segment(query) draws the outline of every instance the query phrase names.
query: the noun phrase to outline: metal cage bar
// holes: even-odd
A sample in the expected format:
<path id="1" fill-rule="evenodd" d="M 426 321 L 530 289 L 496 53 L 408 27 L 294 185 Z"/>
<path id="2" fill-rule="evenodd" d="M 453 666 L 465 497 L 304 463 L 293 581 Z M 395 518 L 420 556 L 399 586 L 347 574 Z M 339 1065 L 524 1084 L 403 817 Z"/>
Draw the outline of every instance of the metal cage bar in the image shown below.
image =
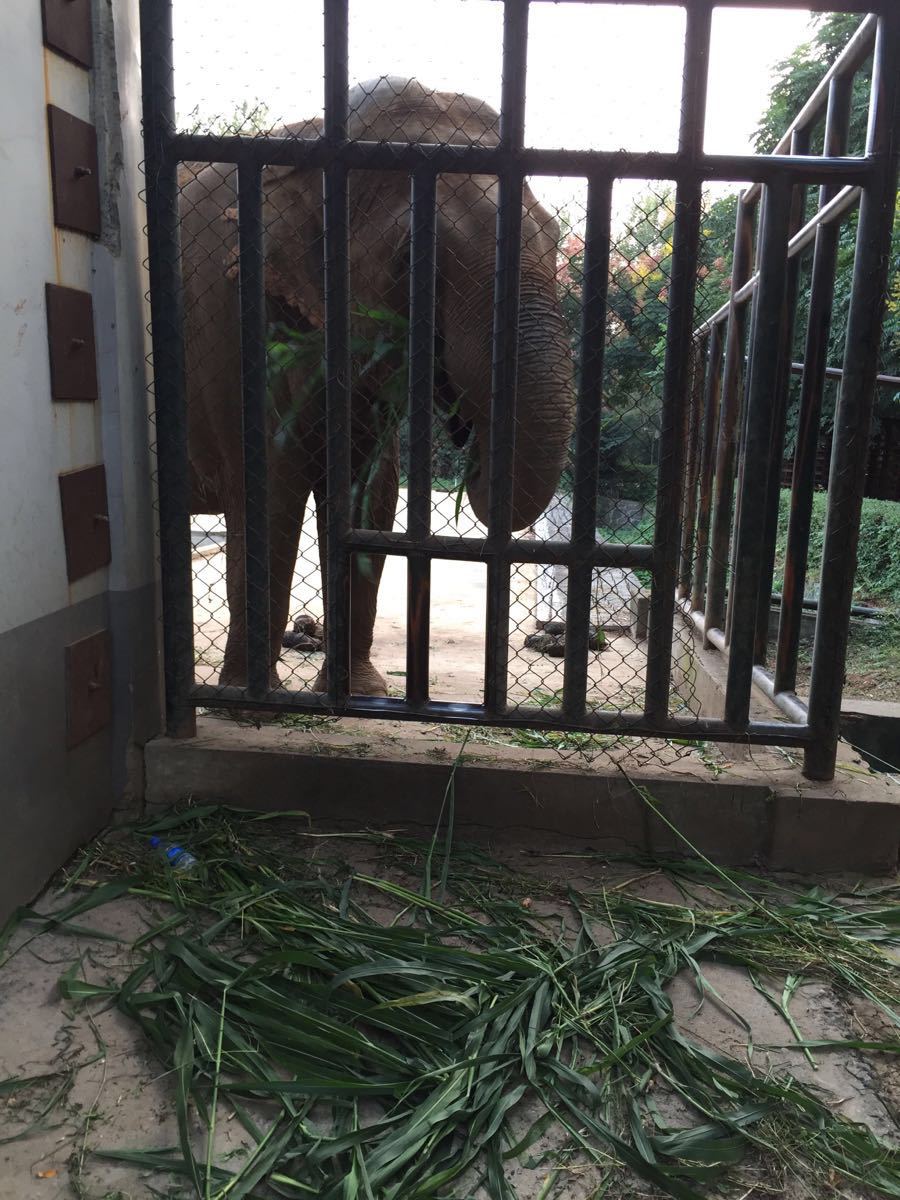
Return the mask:
<path id="1" fill-rule="evenodd" d="M 340 708 L 348 699 L 350 679 L 350 561 L 346 543 L 352 524 L 351 501 L 351 385 L 349 308 L 350 296 L 348 246 L 349 204 L 348 169 L 336 154 L 324 166 L 325 336 L 326 368 L 326 486 L 327 490 L 325 624 L 328 697 L 332 707 Z M 324 142 L 334 150 L 347 136 L 348 104 L 348 0 L 329 0 L 325 7 L 325 95 Z"/>
<path id="2" fill-rule="evenodd" d="M 762 572 L 759 589 L 754 646 L 754 663 L 764 664 L 767 656 L 769 617 L 773 587 L 775 548 L 777 542 L 781 472 L 789 399 L 791 354 L 798 299 L 800 272 L 799 256 L 788 256 L 773 398 L 767 485 L 764 498 L 765 519 L 762 555 Z M 802 184 L 792 189 L 787 243 L 803 224 L 807 191 Z M 809 128 L 798 128 L 792 135 L 791 147 L 804 153 L 809 149 L 810 133 Z"/>
<path id="3" fill-rule="evenodd" d="M 419 542 L 428 538 L 431 530 L 432 407 L 434 386 L 435 284 L 436 260 L 436 176 L 431 170 L 420 169 L 413 177 L 411 200 L 409 376 L 409 427 L 410 449 L 408 468 L 409 486 L 407 529 L 409 539 Z M 407 626 L 406 697 L 412 705 L 428 700 L 431 562 L 427 555 L 419 553 L 409 556 L 407 567 Z"/>
<path id="4" fill-rule="evenodd" d="M 818 438 L 825 378 L 839 239 L 839 225 L 823 224 L 817 229 L 811 270 L 809 306 L 802 373 L 797 438 L 794 462 L 775 673 L 776 690 L 792 691 L 795 687 L 812 512 Z M 843 153 L 847 144 L 854 77 L 843 75 L 831 79 L 824 142 L 824 153 Z M 820 210 L 833 198 L 833 188 L 822 188 L 819 199 Z"/>
<path id="5" fill-rule="evenodd" d="M 760 584 L 764 573 L 765 533 L 765 498 L 778 368 L 778 354 L 786 293 L 788 226 L 790 217 L 791 190 L 784 181 L 767 189 L 760 238 L 760 281 L 755 300 L 755 327 L 752 334 L 741 478 L 738 490 L 739 503 L 732 583 L 729 589 L 730 647 L 724 718 L 735 730 L 744 729 L 749 717 L 755 626 Z"/>
<path id="6" fill-rule="evenodd" d="M 753 210 L 742 197 L 738 201 L 732 271 L 732 298 L 726 334 L 721 413 L 719 425 L 715 472 L 715 491 L 712 514 L 706 607 L 706 628 L 725 628 L 726 580 L 729 562 L 736 470 L 737 437 L 742 403 L 746 325 L 747 311 L 733 300 L 737 292 L 750 276 L 752 268 L 753 226 Z"/>
<path id="7" fill-rule="evenodd" d="M 192 553 L 190 525 L 190 479 L 185 391 L 183 302 L 181 280 L 179 190 L 176 162 L 169 159 L 166 150 L 175 135 L 172 0 L 160 0 L 152 7 L 143 3 L 140 14 L 145 163 L 147 182 L 147 225 L 153 356 L 153 379 L 157 460 L 166 719 L 166 731 L 170 737 L 189 737 L 195 734 L 196 718 L 189 697 L 194 678 Z"/>
<path id="8" fill-rule="evenodd" d="M 506 553 L 512 534 L 512 512 L 519 312 L 519 278 L 521 251 L 523 173 L 513 165 L 507 165 L 506 157 L 520 148 L 524 138 L 528 0 L 505 0 L 504 9 L 500 134 L 499 185 L 496 246 L 490 423 L 488 543 L 491 549 L 487 566 L 487 602 L 485 652 L 485 706 L 500 712 L 505 708 L 507 691 L 510 587 L 510 560 Z"/>
<path id="9" fill-rule="evenodd" d="M 694 170 L 684 172 L 676 187 L 672 263 L 663 386 L 652 582 L 650 601 L 644 712 L 648 722 L 664 719 L 669 707 L 676 582 L 680 544 L 679 515 L 682 485 L 684 409 L 688 402 L 689 373 L 702 198 L 702 181 L 696 168 L 702 151 L 705 118 L 712 4 L 696 4 L 688 11 L 685 40 L 679 146 L 679 153 Z"/>
<path id="10" fill-rule="evenodd" d="M 709 339 L 707 370 L 704 385 L 703 410 L 701 429 L 700 473 L 696 541 L 692 576 L 691 603 L 693 609 L 700 609 L 704 598 L 707 577 L 715 450 L 719 416 L 723 365 L 723 331 L 721 325 L 713 326 Z"/>
<path id="11" fill-rule="evenodd" d="M 805 752 L 804 773 L 817 780 L 833 777 L 839 733 L 840 709 L 868 444 L 880 342 L 881 308 L 872 299 L 885 296 L 892 225 L 896 198 L 900 144 L 897 133 L 900 116 L 900 11 L 895 7 L 880 19 L 875 48 L 866 153 L 877 169 L 871 184 L 862 191 L 842 379 L 835 415 L 831 470 L 809 701 L 809 722 L 814 738 Z"/>
<path id="12" fill-rule="evenodd" d="M 269 581 L 270 569 L 268 501 L 268 445 L 266 347 L 266 307 L 264 265 L 261 168 L 243 165 L 238 168 L 239 278 L 243 455 L 244 461 L 244 548 L 246 568 L 247 689 L 249 697 L 260 698 L 268 692 L 271 654 Z"/>
<path id="13" fill-rule="evenodd" d="M 593 570 L 592 558 L 595 547 L 602 405 L 602 393 L 610 251 L 610 232 L 612 208 L 612 181 L 605 177 L 591 177 L 588 182 L 583 281 L 580 378 L 576 415 L 571 545 L 574 559 L 568 573 L 562 710 L 569 719 L 577 719 L 585 713 Z"/>

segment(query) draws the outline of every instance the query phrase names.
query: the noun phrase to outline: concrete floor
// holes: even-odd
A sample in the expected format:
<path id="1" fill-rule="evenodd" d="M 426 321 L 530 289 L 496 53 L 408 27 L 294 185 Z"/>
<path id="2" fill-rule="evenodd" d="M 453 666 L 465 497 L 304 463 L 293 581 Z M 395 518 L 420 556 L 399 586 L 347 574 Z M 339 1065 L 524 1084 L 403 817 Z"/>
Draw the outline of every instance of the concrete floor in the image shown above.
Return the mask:
<path id="1" fill-rule="evenodd" d="M 121 976 L 129 963 L 127 944 L 147 928 L 149 911 L 134 899 L 124 898 L 89 914 L 88 923 L 125 940 L 121 943 L 47 933 L 24 947 L 0 970 L 0 1076 L 73 1071 L 73 1087 L 50 1127 L 24 1140 L 0 1146 L 0 1200 L 61 1200 L 72 1195 L 98 1200 L 141 1200 L 192 1195 L 186 1186 L 169 1189 L 170 1180 L 93 1158 L 91 1150 L 109 1148 L 149 1149 L 177 1145 L 173 1079 L 149 1053 L 140 1032 L 116 1010 L 75 1009 L 60 1000 L 56 980 L 78 958 L 83 976 L 97 983 Z M 730 1010 L 736 1011 L 751 1026 L 757 1069 L 778 1068 L 820 1088 L 839 1111 L 892 1141 L 900 1138 L 900 1081 L 889 1063 L 848 1051 L 817 1052 L 818 1069 L 814 1072 L 797 1049 L 764 1050 L 792 1040 L 782 1018 L 763 1000 L 744 974 L 724 966 L 709 966 L 708 975 L 722 1002 L 708 995 L 701 1007 L 692 977 L 678 976 L 671 990 L 679 1025 L 694 1038 L 729 1055 L 746 1056 L 748 1032 Z M 570 840 L 558 843 L 538 834 L 502 840 L 494 849 L 496 857 L 535 877 L 535 897 L 545 890 L 542 885 L 569 882 L 580 889 L 626 885 L 634 894 L 665 901 L 679 896 L 663 871 L 568 856 L 579 847 Z M 852 1005 L 818 982 L 800 987 L 791 1009 L 804 1038 L 887 1036 L 876 1015 L 863 1005 Z M 794 1200 L 818 1197 L 802 1178 L 775 1171 L 762 1159 L 741 1167 L 740 1188 L 727 1194 L 747 1200 L 780 1194 Z M 354 868 L 369 871 L 377 864 L 373 847 L 319 839 L 311 844 L 310 854 L 340 853 Z M 584 1167 L 574 1169 L 563 1194 L 573 1200 L 588 1200 L 597 1186 L 596 1175 Z M 547 1171 L 521 1167 L 513 1178 L 524 1200 L 537 1200 Z M 241 1126 L 224 1112 L 218 1135 L 218 1154 L 227 1155 L 243 1145 Z M 12 1096 L 5 1100 L 3 1134 L 14 1134 L 34 1110 Z M 657 1195 L 648 1184 L 624 1182 L 622 1190 L 607 1194 L 625 1198 Z M 867 1194 L 842 1184 L 838 1195 L 860 1200 Z M 105 1051 L 99 1061 L 83 1066 L 101 1046 Z M 53 906 L 50 892 L 39 901 L 40 907 Z M 566 851 L 567 857 L 553 858 L 554 850 Z M 552 899 L 533 902 L 553 907 Z M 25 940 L 19 932 L 12 948 Z"/>

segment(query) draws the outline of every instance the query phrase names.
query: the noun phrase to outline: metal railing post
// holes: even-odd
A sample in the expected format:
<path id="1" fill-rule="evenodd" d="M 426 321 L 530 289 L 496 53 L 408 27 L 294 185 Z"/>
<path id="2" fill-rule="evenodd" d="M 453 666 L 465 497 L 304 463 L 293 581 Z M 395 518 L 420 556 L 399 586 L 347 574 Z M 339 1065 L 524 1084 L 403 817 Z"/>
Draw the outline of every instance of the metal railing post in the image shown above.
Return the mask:
<path id="1" fill-rule="evenodd" d="M 170 737 L 191 737 L 196 731 L 195 712 L 189 701 L 194 678 L 192 549 L 190 521 L 190 483 L 184 362 L 184 330 L 181 273 L 179 191 L 176 163 L 167 152 L 175 133 L 172 0 L 143 1 L 140 8 L 145 164 L 157 462 L 166 720 L 166 731 Z"/>
<path id="2" fill-rule="evenodd" d="M 350 435 L 351 431 L 350 290 L 348 255 L 349 223 L 348 168 L 334 153 L 347 137 L 348 105 L 348 0 L 329 0 L 325 7 L 325 101 L 324 136 L 333 153 L 324 171 L 325 332 L 326 362 L 326 469 L 327 513 L 326 616 L 325 627 L 328 698 L 333 707 L 343 706 L 349 693 L 350 677 L 350 560 L 346 542 L 352 526 Z"/>
<path id="3" fill-rule="evenodd" d="M 879 19 L 874 58 L 866 154 L 875 165 L 875 172 L 861 195 L 853 280 L 847 326 L 843 375 L 836 409 L 820 589 L 808 708 L 813 740 L 805 752 L 804 772 L 809 778 L 825 780 L 833 777 L 839 734 L 840 711 L 866 465 L 887 280 L 900 151 L 900 70 L 900 11 L 895 8 Z"/>
<path id="4" fill-rule="evenodd" d="M 489 497 L 488 540 L 491 550 L 487 565 L 487 598 L 485 656 L 485 706 L 493 713 L 501 713 L 506 708 L 507 696 L 512 519 L 512 497 L 515 450 L 516 399 L 518 355 L 519 294 L 524 174 L 512 158 L 524 141 L 525 85 L 529 0 L 504 0 L 503 54 L 500 126 L 500 159 L 495 276 L 489 452 Z"/>
<path id="5" fill-rule="evenodd" d="M 672 263 L 664 370 L 651 597 L 650 601 L 644 712 L 647 720 L 661 720 L 668 714 L 680 535 L 679 520 L 682 482 L 684 410 L 689 401 L 690 366 L 697 259 L 699 250 L 702 191 L 699 163 L 703 148 L 712 6 L 704 3 L 688 8 L 683 73 L 679 151 L 686 164 L 679 175 L 676 189 Z"/>

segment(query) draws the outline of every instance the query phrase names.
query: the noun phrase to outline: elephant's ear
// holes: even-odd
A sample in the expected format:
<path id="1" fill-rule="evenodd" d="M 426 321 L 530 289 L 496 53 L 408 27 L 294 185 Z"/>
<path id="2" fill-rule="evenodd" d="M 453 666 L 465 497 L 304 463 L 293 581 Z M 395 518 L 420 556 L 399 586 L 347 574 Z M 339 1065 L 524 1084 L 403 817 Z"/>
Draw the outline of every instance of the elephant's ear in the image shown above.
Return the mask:
<path id="1" fill-rule="evenodd" d="M 264 220 L 266 243 L 266 293 L 295 310 L 314 328 L 324 328 L 324 251 L 322 205 L 322 176 L 320 171 L 303 171 L 290 167 L 267 167 L 263 173 Z"/>

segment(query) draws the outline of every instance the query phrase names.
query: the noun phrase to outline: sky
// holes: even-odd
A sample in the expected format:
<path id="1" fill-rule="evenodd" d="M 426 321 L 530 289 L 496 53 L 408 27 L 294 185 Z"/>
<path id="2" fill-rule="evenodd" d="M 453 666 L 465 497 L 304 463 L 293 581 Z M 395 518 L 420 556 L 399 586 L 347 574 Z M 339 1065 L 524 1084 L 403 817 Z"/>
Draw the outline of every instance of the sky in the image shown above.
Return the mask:
<path id="1" fill-rule="evenodd" d="M 612 150 L 675 150 L 685 18 L 681 8 L 607 4 L 531 4 L 527 72 L 526 142 L 533 146 Z M 176 106 L 181 117 L 196 109 L 201 119 L 232 112 L 242 101 L 266 103 L 272 120 L 295 120 L 322 112 L 322 0 L 175 0 Z M 350 0 L 350 83 L 389 74 L 416 77 L 427 86 L 479 96 L 499 108 L 502 5 L 493 0 Z M 705 144 L 707 152 L 751 153 L 751 137 L 766 101 L 774 65 L 809 34 L 810 13 L 798 10 L 727 9 L 714 11 Z M 540 197 L 557 208 L 580 203 L 582 189 L 570 181 L 540 181 L 533 184 Z M 622 185 L 617 210 L 634 190 Z"/>

